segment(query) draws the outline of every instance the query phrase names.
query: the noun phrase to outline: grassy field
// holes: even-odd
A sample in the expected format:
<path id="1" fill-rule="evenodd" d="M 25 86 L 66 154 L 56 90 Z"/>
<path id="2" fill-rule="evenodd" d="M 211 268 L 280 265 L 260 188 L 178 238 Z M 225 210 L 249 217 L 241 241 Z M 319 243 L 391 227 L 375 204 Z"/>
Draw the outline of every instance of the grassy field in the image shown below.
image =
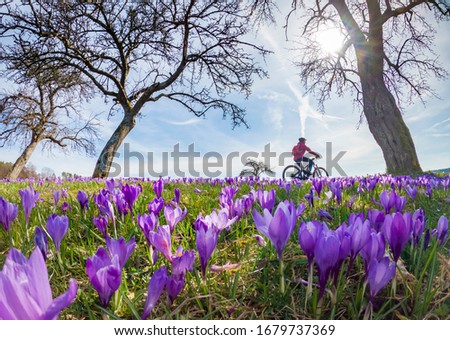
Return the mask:
<path id="1" fill-rule="evenodd" d="M 156 270 L 165 266 L 168 274 L 179 287 L 180 293 L 174 297 L 174 288 L 167 283 L 160 296 L 156 293 L 158 284 L 156 277 L 149 294 L 155 294 L 154 307 L 147 318 L 164 319 L 444 319 L 449 317 L 450 259 L 444 220 L 450 216 L 449 176 L 425 175 L 417 178 L 382 176 L 359 178 L 317 179 L 295 183 L 264 179 L 208 179 L 152 180 L 130 179 L 104 181 L 91 179 L 0 182 L 0 197 L 18 206 L 18 214 L 7 230 L 0 226 L 0 269 L 13 246 L 29 257 L 35 247 L 36 226 L 42 227 L 49 240 L 46 262 L 53 298 L 67 291 L 71 277 L 76 280 L 78 291 L 73 302 L 59 314 L 59 319 L 140 319 L 145 309 L 149 283 Z M 130 239 L 134 237 L 136 245 L 120 272 L 120 286 L 106 303 L 102 303 L 86 271 L 86 262 L 102 247 L 106 249 L 105 237 L 93 222 L 93 218 L 107 214 L 107 237 Z M 327 248 L 328 241 L 338 239 L 339 257 L 343 251 L 345 237 L 350 243 L 348 252 L 343 256 L 341 268 L 334 261 L 332 251 L 315 247 L 310 268 L 306 253 L 299 244 L 299 229 L 310 233 L 311 220 L 325 230 L 322 248 Z M 360 251 L 368 242 L 361 230 L 370 225 L 370 233 L 383 237 L 381 257 L 367 264 Z M 69 225 L 58 252 L 48 230 L 48 218 L 53 214 L 68 217 Z M 164 256 L 158 247 L 168 246 L 158 241 L 162 234 L 157 228 L 171 223 L 169 213 L 177 208 L 185 214 L 170 233 L 168 248 L 174 258 Z M 398 248 L 393 249 L 397 236 L 386 231 L 403 217 L 412 221 L 406 236 L 395 264 Z M 31 187 L 40 194 L 36 204 L 31 210 L 27 224 L 19 191 Z M 203 221 L 205 233 L 218 224 L 212 215 L 213 211 L 229 214 L 225 220 L 232 225 L 213 234 L 201 235 L 198 219 Z M 274 216 L 269 239 L 255 227 L 255 216 Z M 149 215 L 151 210 L 155 219 L 150 243 L 138 222 L 138 216 Z M 184 256 L 179 246 L 196 257 L 191 267 L 188 263 L 179 273 L 175 258 Z M 213 250 L 203 276 L 201 259 L 206 257 L 203 241 Z M 388 271 L 380 264 L 382 256 L 395 270 L 394 276 L 381 282 Z M 77 198 L 79 191 L 87 193 L 89 207 L 84 211 Z M 138 192 L 136 201 L 126 200 L 130 188 Z M 279 233 L 288 234 L 286 245 L 277 238 Z M 379 269 L 378 274 L 369 274 L 369 265 Z M 383 215 L 378 220 L 372 215 L 375 209 Z M 211 244 L 210 235 L 217 237 L 217 245 Z M 272 205 L 270 196 L 274 191 L 275 199 Z M 346 232 L 339 237 L 336 229 Z M 157 212 L 159 203 L 163 210 Z M 336 270 L 336 280 L 331 276 Z"/>

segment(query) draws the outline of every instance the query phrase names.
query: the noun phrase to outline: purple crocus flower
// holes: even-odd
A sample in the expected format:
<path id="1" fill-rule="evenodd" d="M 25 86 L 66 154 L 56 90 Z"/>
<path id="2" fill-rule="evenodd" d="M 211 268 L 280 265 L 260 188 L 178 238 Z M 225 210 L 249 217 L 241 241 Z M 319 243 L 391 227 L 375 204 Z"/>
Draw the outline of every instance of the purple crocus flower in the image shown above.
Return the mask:
<path id="1" fill-rule="evenodd" d="M 108 194 L 107 196 L 102 190 L 98 195 L 94 195 L 94 201 L 96 204 L 100 212 L 101 213 L 109 218 L 115 225 L 115 218 L 114 209 L 112 204 L 109 200 Z"/>
<path id="2" fill-rule="evenodd" d="M 156 196 L 157 198 L 161 198 L 164 187 L 164 183 L 162 179 L 158 179 L 160 180 L 154 182 L 153 184 L 153 188 Z"/>
<path id="3" fill-rule="evenodd" d="M 53 193 L 54 203 L 55 207 L 57 205 L 61 197 L 61 191 L 59 190 L 55 190 Z"/>
<path id="4" fill-rule="evenodd" d="M 63 202 L 62 206 L 61 204 L 61 209 L 63 213 L 67 213 L 68 210 L 72 211 L 72 209 L 71 204 L 70 206 L 67 202 Z"/>
<path id="5" fill-rule="evenodd" d="M 273 217 L 266 208 L 263 212 L 264 216 L 261 216 L 255 208 L 253 214 L 255 225 L 259 232 L 271 240 L 272 244 L 275 246 L 280 262 L 282 259 L 282 253 L 283 249 L 294 229 L 296 224 L 296 211 L 292 203 L 291 208 L 283 202 L 280 202 L 276 209 Z"/>
<path id="6" fill-rule="evenodd" d="M 123 215 L 127 215 L 130 210 L 129 206 L 125 198 L 124 194 L 120 190 L 116 190 L 112 195 L 113 201 L 116 207 L 119 214 L 120 215 L 125 216 Z"/>
<path id="7" fill-rule="evenodd" d="M 180 203 L 180 199 L 181 193 L 179 188 L 175 188 L 174 191 L 174 198 L 173 200 L 176 205 L 178 205 Z"/>
<path id="8" fill-rule="evenodd" d="M 361 249 L 360 254 L 363 258 L 365 262 L 366 268 L 367 269 L 372 260 L 375 259 L 379 261 L 383 258 L 385 254 L 385 250 L 386 246 L 385 239 L 382 233 L 378 232 L 372 231 L 369 239 L 365 246 Z"/>
<path id="9" fill-rule="evenodd" d="M 44 230 L 41 227 L 37 226 L 35 232 L 34 242 L 37 247 L 41 252 L 44 258 L 45 259 L 46 259 L 48 251 L 49 246 L 48 245 L 48 237 Z"/>
<path id="10" fill-rule="evenodd" d="M 146 238 L 149 245 L 150 245 L 150 232 L 153 231 L 158 224 L 158 220 L 154 213 L 152 213 L 148 214 L 138 215 L 137 219 L 138 225 L 144 234 Z"/>
<path id="11" fill-rule="evenodd" d="M 156 198 L 152 201 L 148 203 L 148 210 L 150 213 L 154 213 L 157 217 L 164 206 L 164 200 L 161 196 L 161 198 Z"/>
<path id="12" fill-rule="evenodd" d="M 64 215 L 60 216 L 56 214 L 52 214 L 47 218 L 46 224 L 47 230 L 54 243 L 56 250 L 60 253 L 60 246 L 61 242 L 67 231 L 69 226 L 69 221 L 68 217 Z"/>
<path id="13" fill-rule="evenodd" d="M 26 221 L 26 225 L 28 225 L 29 219 L 30 213 L 31 215 L 31 210 L 35 207 L 36 203 L 39 198 L 39 192 L 35 191 L 31 186 L 29 187 L 19 191 L 20 197 L 21 195 L 22 204 Z"/>
<path id="14" fill-rule="evenodd" d="M 259 190 L 256 192 L 256 196 L 261 206 L 262 210 L 266 209 L 270 212 L 272 213 L 273 209 L 274 209 L 275 203 L 276 194 L 274 189 L 269 190 L 271 191 Z"/>
<path id="15" fill-rule="evenodd" d="M 367 213 L 368 217 L 369 222 L 370 220 L 371 227 L 375 229 L 377 232 L 380 231 L 384 221 L 385 217 L 385 213 L 376 209 L 369 209 Z"/>
<path id="16" fill-rule="evenodd" d="M 57 298 L 53 300 L 46 264 L 39 249 L 35 248 L 28 260 L 19 250 L 12 248 L 7 255 L 6 260 L 0 275 L 0 320 L 51 320 L 57 319 L 61 310 L 69 306 L 75 298 L 77 293 L 77 284 L 74 279 L 70 279 L 69 284 L 69 289 Z"/>
<path id="17" fill-rule="evenodd" d="M 68 198 L 68 188 L 62 188 L 61 191 L 61 197 L 65 199 Z"/>
<path id="18" fill-rule="evenodd" d="M 365 217 L 364 212 L 361 212 L 357 213 L 351 213 L 348 218 L 348 225 L 350 226 L 354 224 L 358 219 L 362 221 L 363 219 L 364 221 Z"/>
<path id="19" fill-rule="evenodd" d="M 315 190 L 316 191 L 318 196 L 320 196 L 322 189 L 322 181 L 321 179 L 313 178 L 312 180 L 312 184 Z"/>
<path id="20" fill-rule="evenodd" d="M 429 184 L 426 184 L 426 195 L 431 199 L 433 192 L 433 186 L 432 188 L 431 184 L 427 183 Z"/>
<path id="21" fill-rule="evenodd" d="M 167 205 L 164 208 L 164 215 L 168 224 L 170 228 L 171 233 L 173 233 L 173 231 L 176 225 L 182 220 L 183 220 L 187 213 L 187 208 L 183 211 L 180 207 L 172 208 L 171 206 Z"/>
<path id="22" fill-rule="evenodd" d="M 363 219 L 359 217 L 355 219 L 354 223 L 349 226 L 347 230 L 351 237 L 350 264 L 349 262 L 348 272 L 349 272 L 357 255 L 366 244 L 369 240 L 370 236 L 370 223 L 367 219 L 363 221 Z"/>
<path id="23" fill-rule="evenodd" d="M 206 270 L 208 262 L 217 244 L 218 237 L 219 233 L 219 229 L 213 224 L 209 225 L 199 218 L 197 218 L 194 225 L 196 232 L 196 244 L 200 259 L 203 277 L 205 278 L 206 274 Z"/>
<path id="24" fill-rule="evenodd" d="M 183 276 L 178 276 L 170 275 L 167 281 L 166 287 L 169 301 L 172 304 L 183 288 L 185 283 L 185 277 Z"/>
<path id="25" fill-rule="evenodd" d="M 395 213 L 391 215 L 386 215 L 382 231 L 386 239 L 389 244 L 393 254 L 394 262 L 397 262 L 403 249 L 410 238 L 412 230 L 412 218 L 410 213 L 406 213 L 402 215 L 401 213 Z"/>
<path id="26" fill-rule="evenodd" d="M 156 231 L 150 231 L 149 235 L 149 239 L 150 243 L 154 246 L 156 250 L 160 252 L 171 262 L 172 262 L 171 239 L 170 227 L 167 225 L 157 227 Z"/>
<path id="27" fill-rule="evenodd" d="M 448 236 L 448 220 L 445 216 L 441 216 L 439 220 L 438 221 L 437 228 L 432 231 L 432 235 L 435 235 L 439 243 L 439 245 L 443 245 L 445 242 Z"/>
<path id="28" fill-rule="evenodd" d="M 389 258 L 384 256 L 380 261 L 375 258 L 372 259 L 368 266 L 367 274 L 367 278 L 370 290 L 370 301 L 372 302 L 374 298 L 382 288 L 384 288 L 393 278 L 395 274 L 395 263 L 390 263 Z"/>
<path id="29" fill-rule="evenodd" d="M 89 207 L 89 201 L 88 196 L 85 191 L 79 190 L 77 194 L 77 199 L 80 205 L 81 211 L 87 211 Z"/>
<path id="30" fill-rule="evenodd" d="M 233 217 L 234 218 L 229 219 L 229 215 L 228 211 L 226 208 L 222 209 L 217 213 L 215 209 L 211 214 L 204 216 L 206 217 L 199 216 L 199 218 L 204 220 L 204 221 L 208 226 L 213 225 L 214 225 L 218 228 L 219 232 L 219 234 L 222 230 L 227 229 L 225 230 L 230 230 L 231 226 L 238 218 L 237 216 Z"/>
<path id="31" fill-rule="evenodd" d="M 139 185 L 131 185 L 127 184 L 122 187 L 122 191 L 123 195 L 128 207 L 131 212 L 135 202 L 139 196 L 142 191 L 142 187 Z"/>
<path id="32" fill-rule="evenodd" d="M 390 194 L 389 191 L 386 190 L 382 192 L 381 193 L 379 197 L 381 206 L 385 209 L 385 214 L 389 214 L 391 210 L 394 206 L 396 202 L 397 198 L 397 194 L 393 190 Z"/>
<path id="33" fill-rule="evenodd" d="M 220 194 L 219 197 L 220 205 L 223 207 L 228 207 L 232 206 L 234 198 L 238 191 L 237 187 L 231 186 L 227 186 L 222 189 Z"/>
<path id="34" fill-rule="evenodd" d="M 242 198 L 242 203 L 244 210 L 244 211 L 247 215 L 252 209 L 254 201 L 254 197 L 252 193 L 248 194 L 250 195 L 243 195 Z"/>
<path id="35" fill-rule="evenodd" d="M 122 271 L 128 259 L 134 251 L 136 244 L 134 235 L 128 242 L 122 237 L 117 240 L 109 237 L 106 238 L 106 242 L 107 248 L 111 256 L 112 257 L 117 256 L 119 259 L 119 265 Z"/>
<path id="36" fill-rule="evenodd" d="M 0 224 L 2 224 L 6 231 L 9 233 L 10 228 L 12 223 L 16 218 L 18 214 L 18 206 L 4 199 L 0 195 Z"/>
<path id="37" fill-rule="evenodd" d="M 412 216 L 412 241 L 414 245 L 417 245 L 423 233 L 425 226 L 425 217 L 423 209 L 417 209 Z"/>
<path id="38" fill-rule="evenodd" d="M 108 192 L 113 193 L 115 188 L 115 182 L 114 178 L 109 179 L 105 180 L 105 184 Z"/>
<path id="39" fill-rule="evenodd" d="M 328 212 L 324 210 L 319 208 L 318 213 L 319 218 L 331 220 L 333 220 L 333 218 Z"/>
<path id="40" fill-rule="evenodd" d="M 342 192 L 340 186 L 340 182 L 337 181 L 337 182 L 332 183 L 334 182 L 329 183 L 329 188 L 333 195 L 333 197 L 336 201 L 339 206 L 342 200 Z"/>
<path id="41" fill-rule="evenodd" d="M 104 216 L 101 215 L 97 217 L 93 217 L 92 221 L 94 225 L 101 233 L 105 238 L 107 236 L 108 218 Z"/>
<path id="42" fill-rule="evenodd" d="M 345 260 L 349 255 L 351 250 L 351 245 L 352 239 L 350 234 L 347 229 L 347 225 L 343 222 L 336 230 L 336 234 L 340 242 L 339 247 L 339 253 L 337 262 L 334 267 L 333 272 L 334 270 L 334 285 L 337 287 L 340 271 L 343 264 Z"/>
<path id="43" fill-rule="evenodd" d="M 405 191 L 410 197 L 414 202 L 415 199 L 418 191 L 416 186 L 411 187 L 411 186 L 408 185 L 405 189 Z"/>
<path id="44" fill-rule="evenodd" d="M 193 264 L 195 259 L 195 255 L 194 251 L 183 251 L 183 249 L 180 245 L 176 253 L 173 257 L 172 268 L 172 273 L 168 279 L 166 287 L 170 303 L 174 301 L 181 291 L 184 285 L 186 272 L 193 270 Z"/>
<path id="45" fill-rule="evenodd" d="M 403 212 L 404 208 L 406 204 L 406 197 L 397 195 L 394 205 L 396 212 Z"/>
<path id="46" fill-rule="evenodd" d="M 298 236 L 299 243 L 303 251 L 307 257 L 309 266 L 311 266 L 314 260 L 314 251 L 317 240 L 323 229 L 327 229 L 326 224 L 318 221 L 311 221 L 307 222 L 302 222 L 299 229 Z"/>
<path id="47" fill-rule="evenodd" d="M 319 236 L 316 243 L 314 252 L 315 254 L 315 262 L 318 269 L 319 277 L 319 300 L 321 299 L 325 291 L 326 286 L 330 272 L 335 266 L 338 260 L 339 256 L 339 250 L 340 244 L 339 239 L 334 231 L 330 230 L 324 230 Z"/>
<path id="48" fill-rule="evenodd" d="M 306 209 L 306 207 L 304 203 L 302 203 L 298 205 L 296 211 L 296 216 L 297 218 L 302 216 L 303 213 Z"/>
<path id="49" fill-rule="evenodd" d="M 101 303 L 103 307 L 108 306 L 111 297 L 115 291 L 119 288 L 121 281 L 121 270 L 119 262 L 119 257 L 116 255 L 111 259 L 106 250 L 101 246 L 93 256 L 88 258 L 86 264 L 86 273 L 95 290 L 98 292 Z"/>
<path id="50" fill-rule="evenodd" d="M 256 240 L 259 245 L 259 246 L 264 247 L 267 245 L 266 241 L 264 239 L 261 235 L 254 235 L 255 240 Z"/>
<path id="51" fill-rule="evenodd" d="M 309 193 L 310 194 L 308 194 L 304 196 L 306 200 L 307 200 L 311 207 L 314 207 L 314 192 L 312 188 Z"/>
<path id="52" fill-rule="evenodd" d="M 148 287 L 148 292 L 145 304 L 144 311 L 142 315 L 142 319 L 145 320 L 150 315 L 158 300 L 168 280 L 167 268 L 164 266 L 154 272 L 150 280 Z"/>
<path id="53" fill-rule="evenodd" d="M 231 219 L 236 218 L 236 220 L 238 220 L 243 216 L 245 209 L 244 199 L 237 199 L 236 200 L 232 202 L 232 205 L 228 207 L 224 207 L 228 212 L 229 218 Z"/>
<path id="54" fill-rule="evenodd" d="M 172 275 L 176 275 L 178 276 L 185 275 L 187 271 L 191 271 L 193 270 L 193 266 L 195 259 L 195 252 L 192 250 L 188 251 L 184 251 L 182 247 L 183 246 L 179 246 L 176 252 L 173 256 L 172 267 Z"/>

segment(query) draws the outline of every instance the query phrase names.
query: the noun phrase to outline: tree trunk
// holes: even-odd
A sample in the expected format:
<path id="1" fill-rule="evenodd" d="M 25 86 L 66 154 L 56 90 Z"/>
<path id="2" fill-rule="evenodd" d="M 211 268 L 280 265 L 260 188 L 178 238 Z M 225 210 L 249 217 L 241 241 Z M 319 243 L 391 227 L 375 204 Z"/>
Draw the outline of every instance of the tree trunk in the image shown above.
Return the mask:
<path id="1" fill-rule="evenodd" d="M 22 153 L 15 162 L 11 169 L 10 170 L 7 174 L 6 177 L 12 179 L 16 179 L 20 174 L 23 169 L 29 160 L 32 154 L 36 148 L 39 142 L 39 140 L 34 137 L 32 137 L 32 141 L 27 146 Z"/>
<path id="2" fill-rule="evenodd" d="M 97 161 L 92 177 L 98 177 L 102 178 L 107 177 L 110 171 L 111 165 L 114 157 L 118 149 L 130 131 L 134 128 L 135 124 L 135 116 L 130 113 L 125 113 L 124 118 L 118 126 L 106 144 L 101 153 Z"/>
<path id="3" fill-rule="evenodd" d="M 386 86 L 384 79 L 384 55 L 383 24 L 380 3 L 376 1 L 367 1 L 369 18 L 369 29 L 367 37 L 359 27 L 344 0 L 329 1 L 336 9 L 348 33 L 352 38 L 357 58 L 358 70 L 363 98 L 363 110 L 368 123 L 369 129 L 382 150 L 386 164 L 388 173 L 395 174 L 412 174 L 422 172 L 411 135 L 403 119 L 394 97 Z"/>
<path id="4" fill-rule="evenodd" d="M 403 119 L 400 111 L 393 96 L 387 88 L 383 80 L 377 80 L 372 77 L 364 77 L 362 74 L 361 79 L 363 97 L 364 113 L 368 123 L 369 129 L 382 150 L 387 168 L 387 172 L 396 175 L 405 174 L 413 174 L 422 172 L 410 132 Z"/>

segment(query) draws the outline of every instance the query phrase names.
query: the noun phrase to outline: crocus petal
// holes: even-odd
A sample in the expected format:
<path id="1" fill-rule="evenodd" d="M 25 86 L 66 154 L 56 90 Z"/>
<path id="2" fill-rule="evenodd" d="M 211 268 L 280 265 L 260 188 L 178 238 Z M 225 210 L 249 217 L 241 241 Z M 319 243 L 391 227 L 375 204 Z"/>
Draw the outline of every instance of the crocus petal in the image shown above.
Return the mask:
<path id="1" fill-rule="evenodd" d="M 40 319 L 53 319 L 57 318 L 60 311 L 71 303 L 76 294 L 76 283 L 75 286 L 75 294 L 73 294 L 73 285 L 74 281 L 70 283 L 69 293 L 65 294 L 61 297 L 53 300 L 45 261 L 39 249 L 36 247 L 28 260 L 19 250 L 13 248 L 9 252 L 2 270 L 0 273 L 0 319 L 19 319 L 23 320 Z"/>
<path id="2" fill-rule="evenodd" d="M 67 231 L 69 226 L 69 221 L 67 216 L 63 215 L 64 216 L 59 216 L 53 213 L 47 220 L 46 224 L 47 230 L 53 241 L 58 252 L 60 251 L 60 246 L 61 242 Z"/>
<path id="3" fill-rule="evenodd" d="M 157 232 L 150 231 L 149 239 L 151 243 L 155 248 L 157 250 L 163 254 L 170 262 L 172 262 L 171 239 L 170 227 L 168 225 L 158 226 Z"/>
<path id="4" fill-rule="evenodd" d="M 70 279 L 69 284 L 69 289 L 54 300 L 45 313 L 43 319 L 48 320 L 53 320 L 57 319 L 61 310 L 64 309 L 70 305 L 76 297 L 78 287 L 76 282 L 74 279 Z"/>
<path id="5" fill-rule="evenodd" d="M 168 279 L 167 270 L 165 266 L 155 271 L 150 280 L 148 287 L 148 292 L 142 317 L 143 320 L 147 318 L 150 314 L 152 310 L 155 306 L 163 290 L 166 285 Z"/>
<path id="6" fill-rule="evenodd" d="M 377 259 L 373 259 L 369 265 L 368 270 L 368 281 L 370 289 L 370 299 L 372 300 L 377 295 L 379 291 L 387 285 L 389 281 L 391 281 L 395 274 L 395 263 L 390 264 L 389 258 L 385 257 L 380 261 L 375 260 Z"/>

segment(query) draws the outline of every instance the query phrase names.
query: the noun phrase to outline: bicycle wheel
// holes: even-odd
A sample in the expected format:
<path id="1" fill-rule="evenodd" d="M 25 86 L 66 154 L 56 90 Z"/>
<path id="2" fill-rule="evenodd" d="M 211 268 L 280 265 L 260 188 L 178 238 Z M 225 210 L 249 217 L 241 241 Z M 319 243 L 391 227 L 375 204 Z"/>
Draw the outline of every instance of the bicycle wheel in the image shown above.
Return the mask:
<path id="1" fill-rule="evenodd" d="M 288 165 L 283 171 L 282 176 L 283 180 L 287 181 L 291 181 L 297 179 L 299 179 L 299 177 L 301 173 L 301 169 L 298 167 L 294 165 Z"/>
<path id="2" fill-rule="evenodd" d="M 317 178 L 320 177 L 327 177 L 329 176 L 327 171 L 325 171 L 327 170 L 321 167 L 317 167 L 317 169 L 316 167 L 313 173 L 313 177 Z"/>

